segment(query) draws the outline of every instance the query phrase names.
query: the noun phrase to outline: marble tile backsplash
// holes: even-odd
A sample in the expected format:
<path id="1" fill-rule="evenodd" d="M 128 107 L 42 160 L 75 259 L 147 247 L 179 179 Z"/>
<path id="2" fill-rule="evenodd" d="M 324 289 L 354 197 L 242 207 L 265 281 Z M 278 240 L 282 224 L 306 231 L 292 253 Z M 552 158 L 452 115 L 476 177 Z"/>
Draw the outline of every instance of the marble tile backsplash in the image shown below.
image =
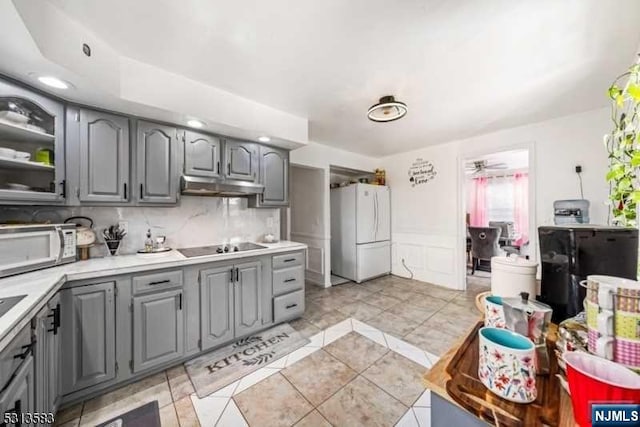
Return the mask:
<path id="1" fill-rule="evenodd" d="M 247 207 L 247 200 L 243 198 L 229 198 L 182 196 L 177 207 L 45 207 L 23 206 L 0 206 L 0 223 L 12 220 L 42 222 L 60 223 L 70 216 L 80 215 L 90 217 L 94 222 L 94 229 L 98 235 L 99 243 L 91 251 L 91 257 L 103 256 L 107 253 L 102 243 L 101 230 L 120 221 L 128 221 L 129 234 L 124 238 L 119 254 L 134 253 L 143 246 L 147 229 L 151 229 L 154 238 L 159 235 L 165 235 L 167 239 L 167 246 L 174 248 L 197 246 L 235 241 L 260 241 L 266 232 L 270 232 L 278 236 L 280 227 L 279 209 L 255 209 Z"/>

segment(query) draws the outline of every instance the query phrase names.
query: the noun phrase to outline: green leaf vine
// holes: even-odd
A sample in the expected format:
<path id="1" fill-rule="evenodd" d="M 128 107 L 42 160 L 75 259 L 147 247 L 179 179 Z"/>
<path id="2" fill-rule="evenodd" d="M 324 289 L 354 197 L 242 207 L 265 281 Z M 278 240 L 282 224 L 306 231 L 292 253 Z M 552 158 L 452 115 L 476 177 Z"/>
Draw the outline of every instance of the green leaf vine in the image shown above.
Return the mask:
<path id="1" fill-rule="evenodd" d="M 610 87 L 608 93 L 612 101 L 611 117 L 614 124 L 614 128 L 611 134 L 606 135 L 604 140 L 610 163 L 606 178 L 610 185 L 609 198 L 611 202 L 611 212 L 614 225 L 633 227 L 637 227 L 637 208 L 640 201 L 640 182 L 638 173 L 640 165 L 640 63 L 635 63 L 628 71 L 617 78 Z"/>

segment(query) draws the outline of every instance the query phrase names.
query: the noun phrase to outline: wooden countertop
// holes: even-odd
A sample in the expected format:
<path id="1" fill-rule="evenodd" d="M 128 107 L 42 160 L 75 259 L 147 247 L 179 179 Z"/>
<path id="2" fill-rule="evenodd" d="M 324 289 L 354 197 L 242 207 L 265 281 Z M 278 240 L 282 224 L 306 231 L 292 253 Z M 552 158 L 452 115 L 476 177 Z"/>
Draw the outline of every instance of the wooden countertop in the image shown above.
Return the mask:
<path id="1" fill-rule="evenodd" d="M 451 378 L 447 371 L 447 367 L 457 352 L 459 348 L 465 341 L 469 334 L 473 331 L 474 327 L 471 327 L 464 336 L 455 343 L 447 352 L 442 355 L 437 363 L 427 372 L 423 375 L 423 382 L 426 387 L 447 401 L 465 411 L 467 410 L 461 406 L 450 396 L 446 390 L 446 384 Z M 561 392 L 560 417 L 558 427 L 577 427 L 573 417 L 573 411 L 570 397 L 563 389 Z M 550 340 L 555 338 L 557 331 L 557 325 L 552 325 L 549 332 Z"/>

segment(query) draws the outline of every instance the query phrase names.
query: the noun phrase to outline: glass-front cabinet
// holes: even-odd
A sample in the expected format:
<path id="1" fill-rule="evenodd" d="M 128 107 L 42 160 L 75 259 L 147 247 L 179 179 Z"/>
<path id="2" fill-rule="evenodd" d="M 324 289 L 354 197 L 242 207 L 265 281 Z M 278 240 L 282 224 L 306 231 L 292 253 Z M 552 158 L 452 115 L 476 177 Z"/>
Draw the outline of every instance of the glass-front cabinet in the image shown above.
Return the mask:
<path id="1" fill-rule="evenodd" d="M 32 203 L 43 202 L 47 203 L 64 202 L 66 193 L 64 143 L 64 105 L 54 100 L 5 81 L 0 81 L 0 203 L 28 202 Z"/>

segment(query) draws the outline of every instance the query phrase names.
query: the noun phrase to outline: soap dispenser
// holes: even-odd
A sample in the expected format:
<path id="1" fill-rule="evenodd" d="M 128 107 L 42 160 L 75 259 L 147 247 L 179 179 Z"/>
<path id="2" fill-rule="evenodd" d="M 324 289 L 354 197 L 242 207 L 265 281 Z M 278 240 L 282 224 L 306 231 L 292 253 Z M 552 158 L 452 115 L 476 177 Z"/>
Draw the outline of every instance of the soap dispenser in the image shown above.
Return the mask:
<path id="1" fill-rule="evenodd" d="M 152 235 L 150 230 L 149 228 L 146 234 L 146 238 L 144 244 L 144 251 L 147 252 L 153 252 L 154 246 L 153 240 L 152 239 Z"/>

